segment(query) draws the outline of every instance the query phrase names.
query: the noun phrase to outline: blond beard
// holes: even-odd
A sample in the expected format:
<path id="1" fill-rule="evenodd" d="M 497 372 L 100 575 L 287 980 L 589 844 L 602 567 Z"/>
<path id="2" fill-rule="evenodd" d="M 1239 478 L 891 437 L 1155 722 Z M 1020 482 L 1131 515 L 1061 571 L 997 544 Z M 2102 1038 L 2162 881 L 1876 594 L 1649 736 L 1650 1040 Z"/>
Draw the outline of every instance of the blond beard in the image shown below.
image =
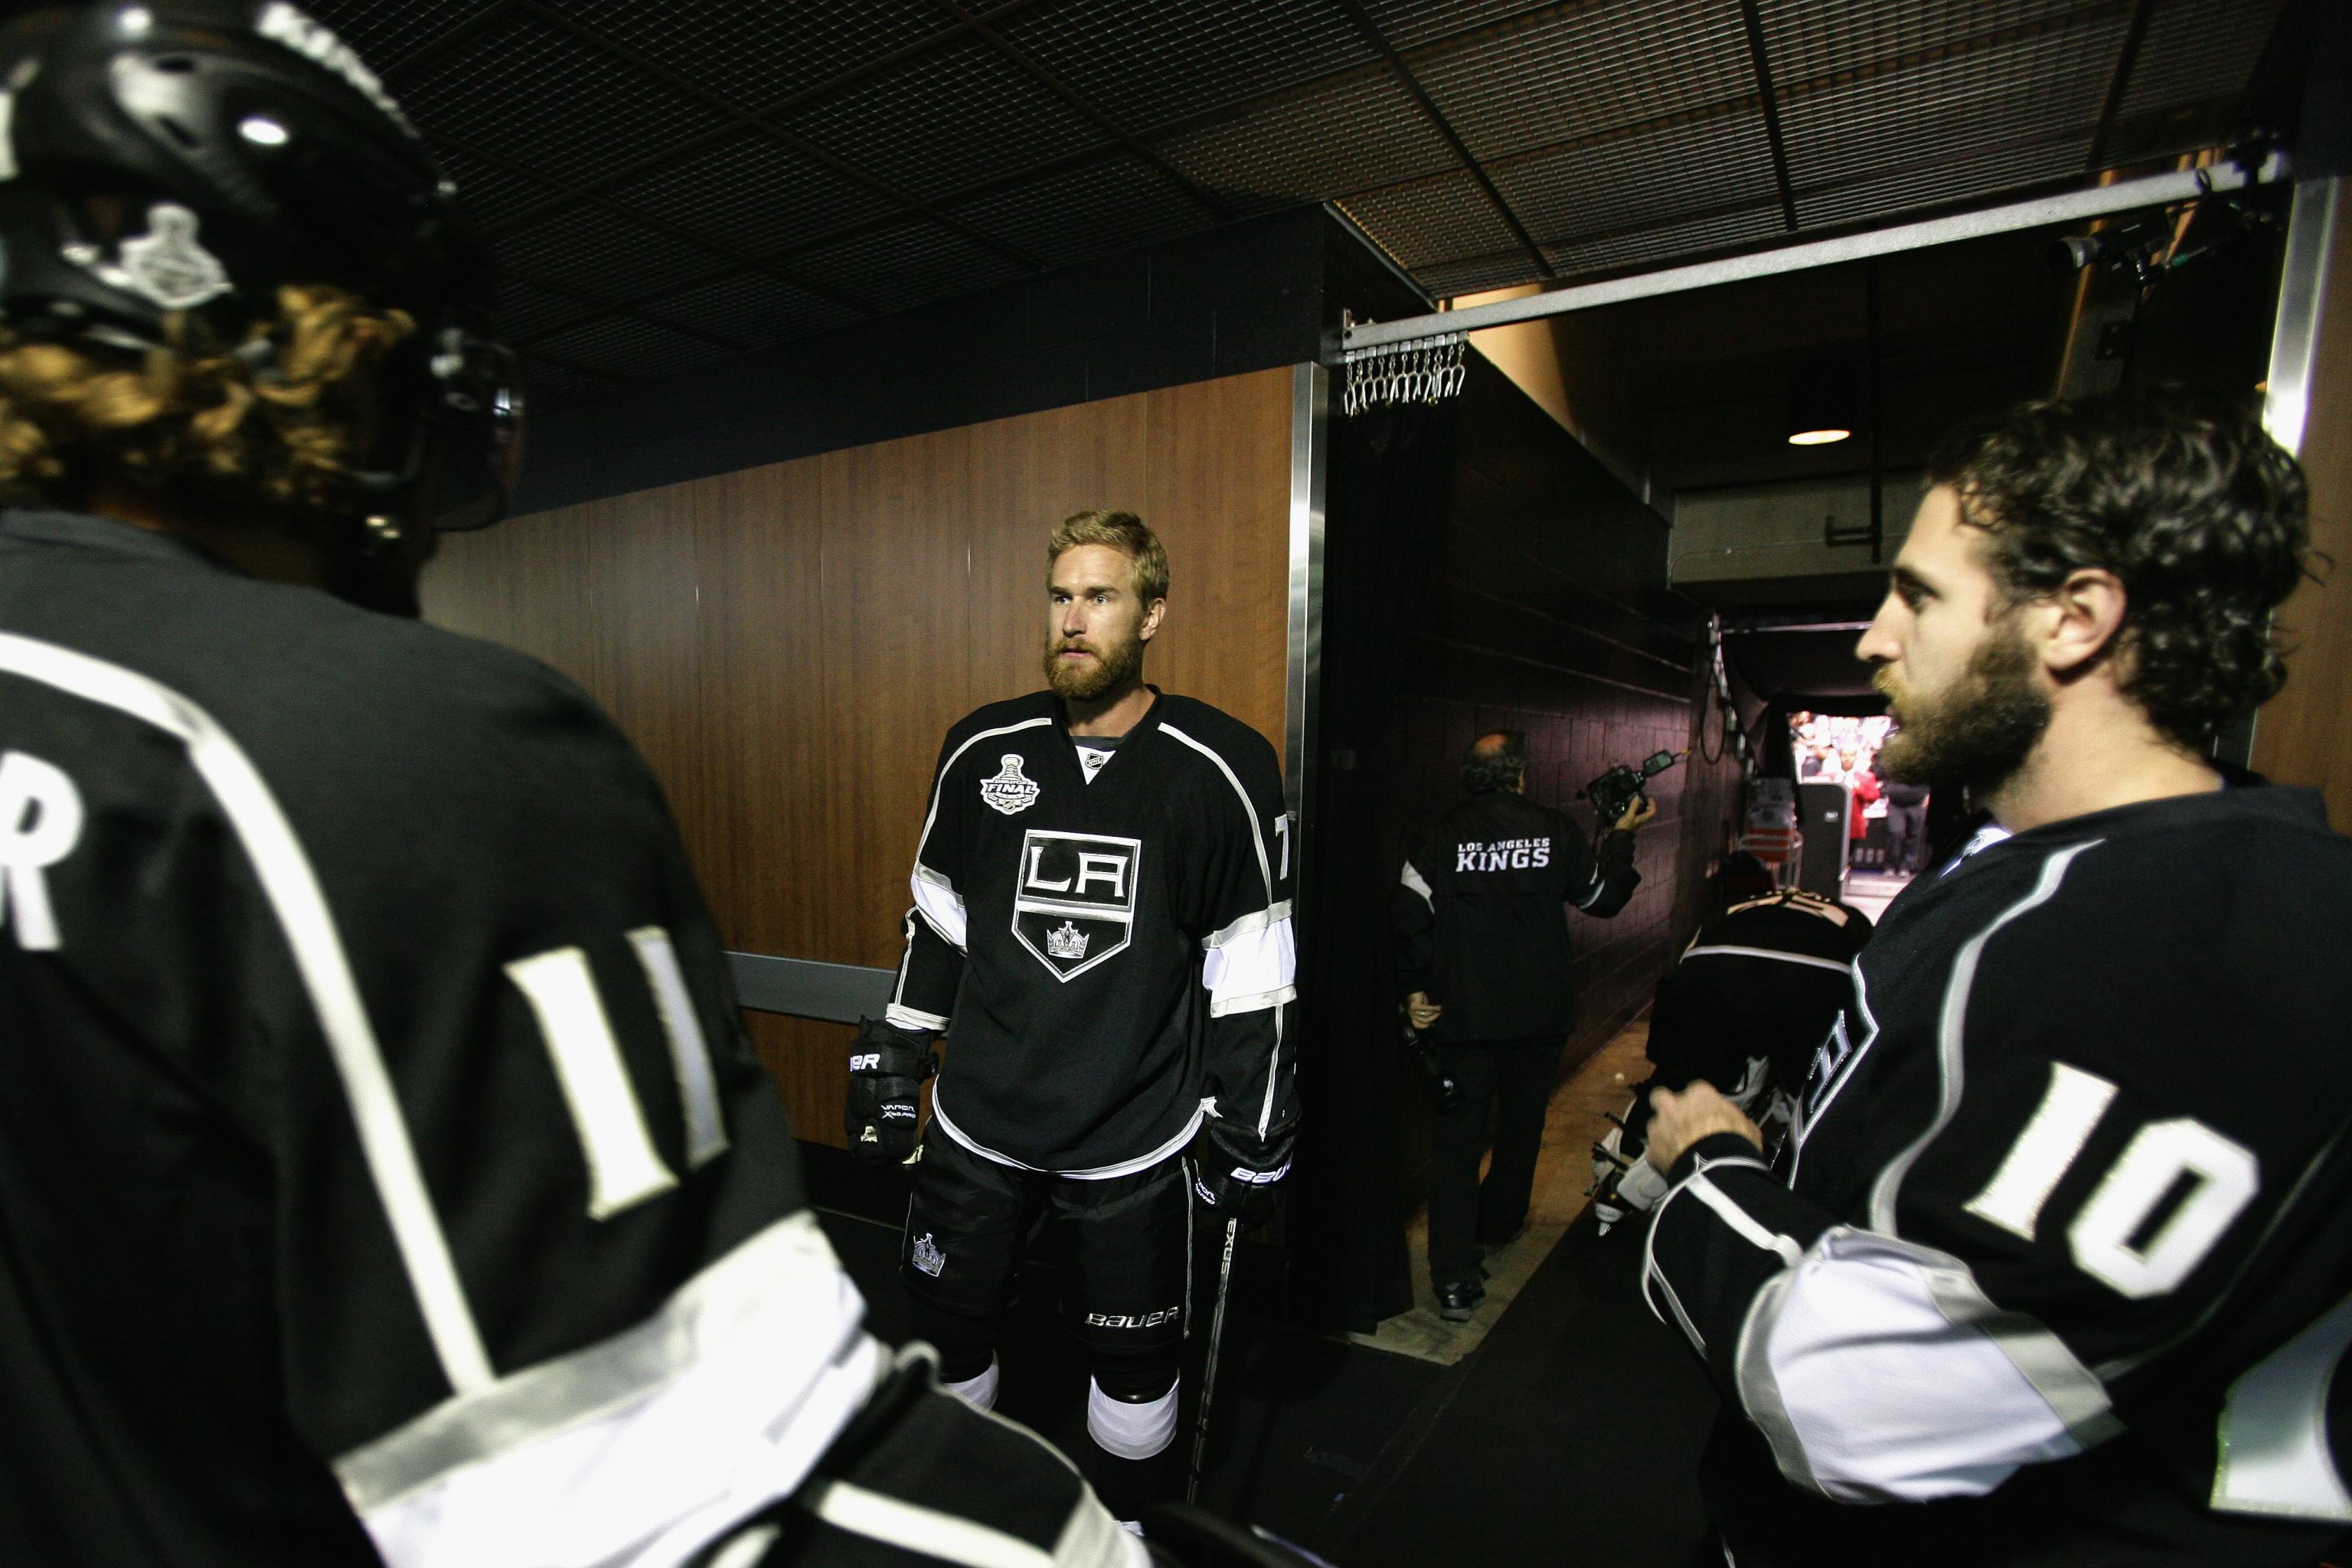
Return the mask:
<path id="1" fill-rule="evenodd" d="M 1095 653 L 1097 660 L 1092 668 L 1066 666 L 1058 656 L 1068 644 L 1059 637 L 1049 639 L 1042 657 L 1044 673 L 1051 689 L 1064 700 L 1089 701 L 1113 693 L 1139 679 L 1144 645 L 1139 637 L 1130 637 L 1108 647 L 1090 643 L 1087 649 Z"/>

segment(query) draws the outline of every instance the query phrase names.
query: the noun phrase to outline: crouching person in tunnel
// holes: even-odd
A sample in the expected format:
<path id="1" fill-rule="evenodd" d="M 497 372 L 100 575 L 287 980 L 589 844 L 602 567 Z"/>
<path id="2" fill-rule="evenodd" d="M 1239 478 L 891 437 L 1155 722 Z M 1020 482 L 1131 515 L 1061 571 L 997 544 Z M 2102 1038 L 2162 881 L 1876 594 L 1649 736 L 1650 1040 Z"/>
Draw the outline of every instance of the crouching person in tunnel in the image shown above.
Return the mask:
<path id="1" fill-rule="evenodd" d="M 862 1330 L 863 1305 L 804 1205 L 782 1108 L 741 1035 L 721 948 L 652 776 L 608 720 L 572 685 L 522 656 L 415 624 L 418 573 L 441 529 L 490 522 L 503 508 L 517 412 L 509 356 L 488 331 L 487 283 L 452 193 L 397 107 L 352 52 L 290 6 L 152 1 L 19 19 L 0 36 L 9 180 L 0 187 L 0 478 L 16 504 L 0 516 L 0 1555 L 11 1563 L 205 1568 L 945 1562 L 1142 1564 L 1145 1552 L 1051 1449 L 938 1392 L 928 1355 L 896 1356 Z"/>
<path id="2" fill-rule="evenodd" d="M 1064 520 L 1047 542 L 1045 691 L 980 709 L 950 729 L 916 852 L 904 962 L 886 1017 L 866 1022 L 854 1048 L 847 1127 L 853 1153 L 903 1160 L 917 1152 L 916 1090 L 933 1070 L 935 1037 L 951 1041 L 917 1162 L 901 1268 L 921 1337 L 939 1346 L 948 1386 L 983 1409 L 993 1405 L 1001 1371 L 993 1351 L 1017 1280 L 1024 1241 L 1043 1215 L 1059 1241 L 1066 1317 L 1094 1363 L 1087 1425 L 1097 1450 L 1083 1462 L 1122 1518 L 1180 1484 L 1176 1426 L 1194 1205 L 1231 1229 L 1266 1218 L 1297 1133 L 1290 837 L 1273 748 L 1262 736 L 1214 708 L 1144 684 L 1142 660 L 1166 614 L 1169 561 L 1157 537 L 1132 513 L 1089 510 Z"/>
<path id="3" fill-rule="evenodd" d="M 1902 727 L 1879 759 L 1887 775 L 1969 793 L 2014 834 L 1899 895 L 1856 960 L 1852 994 L 1809 1068 L 1782 1162 L 1769 1168 L 1756 1126 L 1711 1085 L 1654 1092 L 1648 1155 L 1670 1183 L 1651 1223 L 1643 1287 L 1654 1310 L 1685 1332 L 1728 1402 L 1704 1460 L 1703 1487 L 1736 1563 L 2313 1563 L 2352 1519 L 2343 1451 L 2343 1352 L 2352 1339 L 2352 977 L 2340 951 L 2352 921 L 2352 843 L 2331 832 L 2316 793 L 2227 781 L 2210 761 L 2212 735 L 2277 690 L 2284 671 L 2270 620 L 2303 570 L 2306 542 L 2303 478 L 2246 409 L 2176 395 L 2135 402 L 2027 404 L 1955 440 L 1941 455 L 1878 614 L 1858 645 Z"/>
<path id="4" fill-rule="evenodd" d="M 1860 910 L 1801 890 L 1778 889 L 1761 860 L 1743 851 L 1727 858 L 1718 880 L 1728 909 L 1698 933 L 1660 984 L 1651 1015 L 1646 1047 L 1654 1075 L 1635 1089 L 1622 1116 L 1595 1149 L 1594 1215 L 1603 1234 L 1629 1214 L 1646 1214 L 1666 1189 L 1663 1177 L 1643 1152 L 1651 1091 L 1706 1081 L 1769 1135 L 1783 1134 L 1812 1056 L 1851 993 L 1852 962 L 1870 934 L 1872 923 Z"/>

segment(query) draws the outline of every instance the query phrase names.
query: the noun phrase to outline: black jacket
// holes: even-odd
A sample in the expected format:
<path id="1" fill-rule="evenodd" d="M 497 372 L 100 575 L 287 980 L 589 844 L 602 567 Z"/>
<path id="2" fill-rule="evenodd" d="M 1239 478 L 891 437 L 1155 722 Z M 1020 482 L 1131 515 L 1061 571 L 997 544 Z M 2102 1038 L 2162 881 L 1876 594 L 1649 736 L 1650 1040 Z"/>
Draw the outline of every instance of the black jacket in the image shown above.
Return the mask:
<path id="1" fill-rule="evenodd" d="M 1444 816 L 1404 864 L 1392 902 L 1400 990 L 1424 992 L 1445 1009 L 1430 1036 L 1440 1044 L 1525 1038 L 1564 1034 L 1575 1017 L 1567 906 L 1603 918 L 1622 909 L 1642 878 L 1633 866 L 1633 834 L 1611 831 L 1595 857 L 1584 828 L 1571 816 L 1507 791 L 1475 795 Z"/>
<path id="2" fill-rule="evenodd" d="M 1290 831 L 1273 747 L 1257 732 L 1207 703 L 1162 693 L 1091 779 L 1082 771 L 1059 699 L 1045 691 L 982 708 L 952 726 L 943 744 L 914 869 L 906 955 L 887 1017 L 901 1027 L 947 1031 L 950 1044 L 933 1102 L 934 1123 L 966 1147 L 1003 1163 L 1095 1178 L 1143 1168 L 1180 1150 L 1207 1112 L 1263 1133 L 1288 1110 L 1297 1037 L 1288 1022 L 1297 990 Z"/>
<path id="3" fill-rule="evenodd" d="M 575 686 L 519 653 L 243 575 L 189 545 L 107 519 L 14 512 L 0 521 L 0 1559 L 28 1563 L 331 1565 L 446 1560 L 522 1562 L 550 1538 L 602 1559 L 701 1500 L 698 1484 L 650 1486 L 648 1476 L 731 1475 L 775 1433 L 814 1453 L 871 1386 L 877 1363 L 856 1301 L 802 1204 L 793 1143 L 772 1084 L 744 1040 L 721 947 L 651 773 Z M 756 1389 L 715 1424 L 706 1396 L 682 1426 L 670 1389 Z"/>
<path id="4" fill-rule="evenodd" d="M 2341 1450 L 2346 1378 L 2336 1371 L 2333 1447 L 2325 1384 L 2352 1336 L 2352 842 L 2332 833 L 2313 792 L 2255 787 L 2143 803 L 2053 824 L 1995 845 L 1900 895 L 1857 960 L 1854 993 L 1808 1072 L 1786 1170 L 1769 1171 L 1742 1139 L 1716 1134 L 1682 1157 L 1654 1216 L 1645 1288 L 1655 1309 L 1683 1327 L 1737 1413 L 1712 1449 L 1707 1481 L 1740 1562 L 2308 1565 L 2352 1517 Z"/>

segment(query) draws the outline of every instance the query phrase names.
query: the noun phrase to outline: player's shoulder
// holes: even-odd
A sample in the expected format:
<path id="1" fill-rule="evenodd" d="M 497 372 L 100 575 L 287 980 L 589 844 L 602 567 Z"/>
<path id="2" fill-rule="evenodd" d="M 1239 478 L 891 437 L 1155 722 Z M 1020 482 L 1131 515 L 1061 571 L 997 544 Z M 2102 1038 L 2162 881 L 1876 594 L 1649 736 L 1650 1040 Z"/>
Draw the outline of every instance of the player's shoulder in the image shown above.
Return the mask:
<path id="1" fill-rule="evenodd" d="M 1158 727 L 1190 747 L 1213 754 L 1246 779 L 1279 776 L 1279 764 L 1274 746 L 1260 731 L 1221 709 L 1195 698 L 1162 693 L 1156 700 Z"/>
<path id="2" fill-rule="evenodd" d="M 1042 690 L 984 704 L 965 714 L 950 726 L 943 742 L 942 755 L 952 755 L 976 739 L 995 734 L 1015 733 L 1025 729 L 1050 729 L 1056 711 L 1056 700 L 1050 691 Z"/>

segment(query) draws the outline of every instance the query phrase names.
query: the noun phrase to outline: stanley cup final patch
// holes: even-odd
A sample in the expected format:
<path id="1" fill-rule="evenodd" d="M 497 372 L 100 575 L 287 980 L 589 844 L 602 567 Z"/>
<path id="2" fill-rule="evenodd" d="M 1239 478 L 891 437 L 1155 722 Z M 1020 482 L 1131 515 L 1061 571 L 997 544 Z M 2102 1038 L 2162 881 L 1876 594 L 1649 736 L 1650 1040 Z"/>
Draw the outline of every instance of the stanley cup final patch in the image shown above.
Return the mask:
<path id="1" fill-rule="evenodd" d="M 1142 847 L 1139 839 L 1034 829 L 1024 834 L 1012 927 L 1020 943 L 1065 983 L 1128 948 L 1131 938 Z"/>
<path id="2" fill-rule="evenodd" d="M 1041 793 L 1041 786 L 1024 775 L 1023 770 L 1024 759 L 1019 753 L 1006 753 L 1001 756 L 1001 771 L 981 783 L 980 793 L 984 802 L 998 812 L 1009 816 L 1024 811 L 1035 803 Z"/>

